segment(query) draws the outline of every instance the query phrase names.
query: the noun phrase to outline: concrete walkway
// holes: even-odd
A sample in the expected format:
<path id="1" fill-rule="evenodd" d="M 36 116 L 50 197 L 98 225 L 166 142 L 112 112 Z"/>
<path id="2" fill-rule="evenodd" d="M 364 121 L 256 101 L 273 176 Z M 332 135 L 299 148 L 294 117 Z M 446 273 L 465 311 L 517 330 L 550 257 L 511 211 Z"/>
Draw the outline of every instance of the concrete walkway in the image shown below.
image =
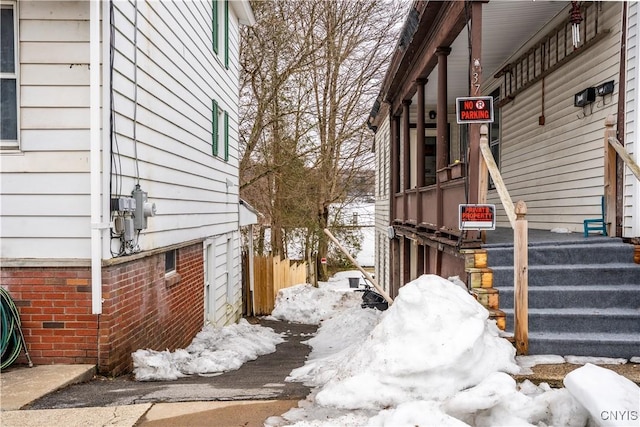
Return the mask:
<path id="1" fill-rule="evenodd" d="M 306 398 L 310 389 L 299 383 L 289 383 L 284 381 L 293 369 L 303 366 L 311 348 L 303 343 L 318 329 L 315 325 L 302 325 L 260 319 L 260 323 L 285 335 L 285 342 L 278 345 L 275 352 L 246 363 L 238 370 L 211 377 L 193 376 L 171 381 L 139 382 L 128 376 L 114 378 L 96 377 L 94 365 L 54 365 L 29 367 L 11 367 L 0 375 L 1 388 L 0 400 L 1 404 L 0 425 L 5 426 L 120 426 L 124 427 L 141 426 L 251 426 L 262 427 L 266 418 L 283 414 Z"/>
<path id="2" fill-rule="evenodd" d="M 94 376 L 96 368 L 92 365 L 50 365 L 29 367 L 12 367 L 0 374 L 0 400 L 1 406 L 0 425 L 4 427 L 97 426 L 131 427 L 136 426 L 199 426 L 234 427 L 239 426 L 262 427 L 267 417 L 282 415 L 305 398 L 310 390 L 300 384 L 283 382 L 291 370 L 303 365 L 310 348 L 302 343 L 316 327 L 265 321 L 264 326 L 275 326 L 281 331 L 288 331 L 287 342 L 279 345 L 276 352 L 245 364 L 239 370 L 213 377 L 193 377 L 171 382 L 136 382 L 127 377 L 112 379 Z M 515 376 L 518 381 L 528 379 L 537 384 L 545 382 L 554 387 L 561 387 L 565 375 L 581 365 L 536 365 L 531 375 Z M 640 364 L 628 363 L 624 365 L 602 365 L 640 384 Z"/>

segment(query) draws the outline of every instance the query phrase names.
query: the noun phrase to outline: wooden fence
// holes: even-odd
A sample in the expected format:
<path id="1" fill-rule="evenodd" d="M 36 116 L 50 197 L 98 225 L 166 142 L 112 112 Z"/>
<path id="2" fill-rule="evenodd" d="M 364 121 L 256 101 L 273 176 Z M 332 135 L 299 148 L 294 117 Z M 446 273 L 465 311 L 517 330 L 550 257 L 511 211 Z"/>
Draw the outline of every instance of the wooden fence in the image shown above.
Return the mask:
<path id="1" fill-rule="evenodd" d="M 275 306 L 275 299 L 279 291 L 282 289 L 307 282 L 307 271 L 306 262 L 297 262 L 270 256 L 254 256 L 254 315 L 270 315 Z"/>

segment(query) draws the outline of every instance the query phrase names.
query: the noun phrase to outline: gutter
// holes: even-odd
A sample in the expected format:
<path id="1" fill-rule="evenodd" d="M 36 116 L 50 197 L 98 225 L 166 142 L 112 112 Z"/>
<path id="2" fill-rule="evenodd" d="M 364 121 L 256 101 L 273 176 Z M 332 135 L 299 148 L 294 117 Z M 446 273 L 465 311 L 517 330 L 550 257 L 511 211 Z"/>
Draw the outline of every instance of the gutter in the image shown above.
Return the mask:
<path id="1" fill-rule="evenodd" d="M 100 120 L 101 108 L 100 65 L 100 10 L 101 2 L 91 0 L 90 5 L 90 60 L 89 64 L 90 72 L 90 191 L 91 225 L 91 281 L 92 303 L 92 314 L 102 314 L 102 286 L 101 261 L 102 257 L 101 242 L 101 231 L 109 226 L 101 223 L 101 137 Z"/>

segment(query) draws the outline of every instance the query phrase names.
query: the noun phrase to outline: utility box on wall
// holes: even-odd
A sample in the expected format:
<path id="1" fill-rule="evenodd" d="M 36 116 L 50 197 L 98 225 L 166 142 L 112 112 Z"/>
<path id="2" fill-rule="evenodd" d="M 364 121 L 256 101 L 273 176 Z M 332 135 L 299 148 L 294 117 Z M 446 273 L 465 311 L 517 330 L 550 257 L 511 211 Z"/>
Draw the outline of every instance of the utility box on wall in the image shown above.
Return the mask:
<path id="1" fill-rule="evenodd" d="M 574 106 L 579 107 L 583 107 L 589 104 L 594 102 L 596 98 L 596 91 L 594 87 L 589 87 L 580 92 L 576 93 L 574 96 Z"/>
<path id="2" fill-rule="evenodd" d="M 132 192 L 132 196 L 135 200 L 134 223 L 134 228 L 137 230 L 147 229 L 147 217 L 156 215 L 156 208 L 155 203 L 149 203 L 148 201 L 147 192 L 142 191 L 139 185 L 137 185 Z"/>

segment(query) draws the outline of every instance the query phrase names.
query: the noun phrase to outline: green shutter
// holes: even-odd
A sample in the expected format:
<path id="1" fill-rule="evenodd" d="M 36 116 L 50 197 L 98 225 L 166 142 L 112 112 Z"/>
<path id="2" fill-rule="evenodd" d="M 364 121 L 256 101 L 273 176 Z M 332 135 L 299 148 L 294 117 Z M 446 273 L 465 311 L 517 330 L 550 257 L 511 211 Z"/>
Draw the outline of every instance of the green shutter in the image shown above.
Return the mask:
<path id="1" fill-rule="evenodd" d="M 224 156 L 224 160 L 227 161 L 229 160 L 229 116 L 227 112 L 225 110 L 224 115 L 224 148 L 225 152 Z"/>
<path id="2" fill-rule="evenodd" d="M 228 69 L 229 67 L 229 0 L 225 0 L 225 14 L 224 19 L 225 17 L 224 28 L 225 30 L 224 35 L 225 39 L 224 40 L 224 47 L 225 51 L 224 53 L 225 57 L 224 58 L 225 68 Z"/>
<path id="3" fill-rule="evenodd" d="M 218 122 L 218 105 L 216 101 L 212 99 L 212 155 L 217 157 L 218 153 L 218 142 L 219 138 L 218 135 L 219 129 Z"/>
<path id="4" fill-rule="evenodd" d="M 218 0 L 212 0 L 212 35 L 213 51 L 218 54 L 219 35 L 218 12 Z"/>

